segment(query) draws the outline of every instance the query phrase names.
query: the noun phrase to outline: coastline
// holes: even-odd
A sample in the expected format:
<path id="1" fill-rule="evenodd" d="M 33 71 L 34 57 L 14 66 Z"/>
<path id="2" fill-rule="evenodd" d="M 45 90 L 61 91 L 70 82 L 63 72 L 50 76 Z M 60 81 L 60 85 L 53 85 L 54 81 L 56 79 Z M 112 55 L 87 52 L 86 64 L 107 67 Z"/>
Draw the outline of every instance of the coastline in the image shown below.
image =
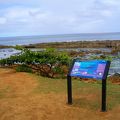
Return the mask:
<path id="1" fill-rule="evenodd" d="M 0 45 L 0 49 L 9 48 L 13 47 L 12 46 Z"/>
<path id="2" fill-rule="evenodd" d="M 119 48 L 120 44 L 120 40 L 109 40 L 101 41 L 103 40 L 99 40 L 97 41 L 78 41 L 64 42 L 57 42 L 43 43 L 32 44 L 26 45 L 22 45 L 23 47 L 28 48 L 51 48 L 49 47 L 54 48 L 115 48 L 113 47 Z"/>
<path id="3" fill-rule="evenodd" d="M 120 40 L 104 40 L 106 41 L 101 40 L 97 40 L 95 41 L 79 41 L 63 42 L 54 42 L 42 43 L 38 43 L 26 45 L 18 45 L 24 47 L 24 48 L 33 49 L 41 49 L 50 48 L 54 48 L 59 50 L 60 49 L 64 49 L 62 50 L 67 49 L 65 50 L 70 49 L 72 49 L 70 50 L 75 49 L 97 49 L 93 51 L 99 51 L 99 49 L 107 49 L 111 50 L 111 52 L 112 54 L 120 52 Z M 13 48 L 15 47 L 13 46 L 0 45 L 0 49 Z"/>

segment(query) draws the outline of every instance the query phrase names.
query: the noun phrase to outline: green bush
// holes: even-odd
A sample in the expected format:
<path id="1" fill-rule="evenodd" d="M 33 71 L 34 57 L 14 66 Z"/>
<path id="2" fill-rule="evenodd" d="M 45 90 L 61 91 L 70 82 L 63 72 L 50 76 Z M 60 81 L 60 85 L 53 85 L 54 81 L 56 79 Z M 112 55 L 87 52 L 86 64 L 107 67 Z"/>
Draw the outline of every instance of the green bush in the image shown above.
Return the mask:
<path id="1" fill-rule="evenodd" d="M 16 71 L 19 72 L 27 72 L 32 73 L 32 69 L 28 66 L 24 64 L 21 65 L 16 67 Z"/>
<path id="2" fill-rule="evenodd" d="M 50 48 L 45 50 L 41 52 L 37 51 L 32 51 L 28 49 L 22 48 L 18 46 L 17 45 L 17 49 L 21 49 L 21 54 L 15 55 L 16 56 L 11 56 L 8 58 L 1 60 L 0 61 L 0 66 L 10 66 L 18 64 L 22 64 L 16 68 L 16 71 L 21 72 L 31 72 L 32 70 L 35 71 L 35 72 L 47 77 L 52 77 L 53 79 L 54 75 L 59 74 L 63 75 L 63 74 L 67 75 L 65 74 L 67 73 L 63 72 L 62 66 L 66 66 L 68 70 L 69 63 L 70 65 L 71 58 L 67 53 L 58 51 L 56 49 Z"/>

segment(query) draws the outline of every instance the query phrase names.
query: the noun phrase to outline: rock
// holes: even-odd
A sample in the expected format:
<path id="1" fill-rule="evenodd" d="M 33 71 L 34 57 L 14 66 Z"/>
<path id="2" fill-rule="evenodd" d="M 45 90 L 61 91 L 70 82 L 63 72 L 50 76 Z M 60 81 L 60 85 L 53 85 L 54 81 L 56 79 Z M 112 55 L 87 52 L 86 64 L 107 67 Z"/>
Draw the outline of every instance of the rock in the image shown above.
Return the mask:
<path id="1" fill-rule="evenodd" d="M 115 74 L 109 77 L 109 79 L 112 83 L 119 84 L 120 86 L 120 74 L 119 73 L 115 73 Z"/>
<path id="2" fill-rule="evenodd" d="M 120 77 L 120 74 L 118 73 L 116 73 L 112 76 L 115 77 Z"/>

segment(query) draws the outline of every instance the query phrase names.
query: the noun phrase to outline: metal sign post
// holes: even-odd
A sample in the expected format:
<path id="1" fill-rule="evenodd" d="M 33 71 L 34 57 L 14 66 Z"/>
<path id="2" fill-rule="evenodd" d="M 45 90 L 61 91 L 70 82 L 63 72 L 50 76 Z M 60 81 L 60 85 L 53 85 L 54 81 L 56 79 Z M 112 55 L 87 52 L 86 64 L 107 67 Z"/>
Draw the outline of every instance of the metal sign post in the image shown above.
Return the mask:
<path id="1" fill-rule="evenodd" d="M 104 112 L 106 111 L 106 79 L 103 79 L 102 82 L 102 100 L 101 111 Z"/>
<path id="2" fill-rule="evenodd" d="M 107 61 L 106 68 L 102 81 L 102 100 L 101 111 L 104 112 L 106 111 L 106 83 L 107 77 L 109 70 L 110 65 L 110 61 Z"/>
<path id="3" fill-rule="evenodd" d="M 68 104 L 72 104 L 72 85 L 71 76 L 68 75 L 67 78 L 67 86 L 68 98 Z"/>

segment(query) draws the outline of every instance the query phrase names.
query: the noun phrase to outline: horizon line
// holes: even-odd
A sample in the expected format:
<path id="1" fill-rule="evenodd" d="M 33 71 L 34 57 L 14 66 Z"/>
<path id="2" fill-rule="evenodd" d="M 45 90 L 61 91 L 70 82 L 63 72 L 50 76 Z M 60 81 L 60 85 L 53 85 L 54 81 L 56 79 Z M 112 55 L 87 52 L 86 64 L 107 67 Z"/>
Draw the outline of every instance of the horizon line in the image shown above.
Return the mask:
<path id="1" fill-rule="evenodd" d="M 31 37 L 44 36 L 52 36 L 65 35 L 73 35 L 86 34 L 119 34 L 120 32 L 96 32 L 94 33 L 90 32 L 84 33 L 86 32 L 82 33 L 67 33 L 63 34 L 65 33 L 55 34 L 40 34 L 42 35 L 35 34 L 37 35 L 33 34 L 35 35 L 25 35 L 21 36 L 23 35 L 10 36 L 4 36 L 0 37 L 1 38 L 7 38 L 20 37 Z"/>

